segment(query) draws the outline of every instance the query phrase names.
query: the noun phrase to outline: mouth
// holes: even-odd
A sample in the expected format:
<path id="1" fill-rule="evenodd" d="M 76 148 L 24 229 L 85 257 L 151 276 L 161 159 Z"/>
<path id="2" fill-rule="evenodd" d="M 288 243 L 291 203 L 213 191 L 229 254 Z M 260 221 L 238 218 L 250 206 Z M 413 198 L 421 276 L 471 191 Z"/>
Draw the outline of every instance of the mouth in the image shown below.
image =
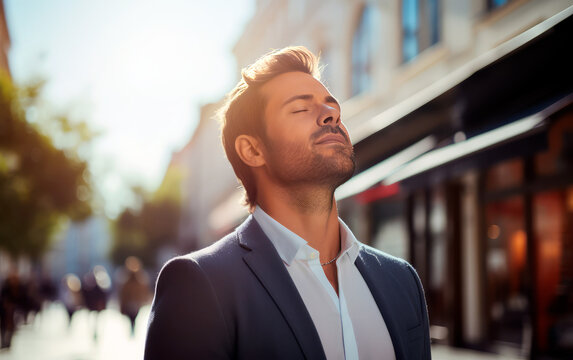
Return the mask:
<path id="1" fill-rule="evenodd" d="M 318 145 L 337 144 L 348 145 L 348 143 L 346 139 L 343 135 L 339 134 L 328 134 L 324 136 L 323 136 L 316 141 L 317 146 Z"/>

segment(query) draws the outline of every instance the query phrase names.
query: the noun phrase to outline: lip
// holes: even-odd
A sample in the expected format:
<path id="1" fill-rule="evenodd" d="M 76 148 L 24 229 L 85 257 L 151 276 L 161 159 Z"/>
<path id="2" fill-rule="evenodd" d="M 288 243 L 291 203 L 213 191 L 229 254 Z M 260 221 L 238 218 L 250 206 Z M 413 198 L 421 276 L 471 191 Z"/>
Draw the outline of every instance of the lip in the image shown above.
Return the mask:
<path id="1" fill-rule="evenodd" d="M 340 144 L 347 145 L 347 142 L 345 137 L 339 134 L 327 134 L 319 139 L 316 143 L 317 144 L 334 144 L 338 143 Z"/>

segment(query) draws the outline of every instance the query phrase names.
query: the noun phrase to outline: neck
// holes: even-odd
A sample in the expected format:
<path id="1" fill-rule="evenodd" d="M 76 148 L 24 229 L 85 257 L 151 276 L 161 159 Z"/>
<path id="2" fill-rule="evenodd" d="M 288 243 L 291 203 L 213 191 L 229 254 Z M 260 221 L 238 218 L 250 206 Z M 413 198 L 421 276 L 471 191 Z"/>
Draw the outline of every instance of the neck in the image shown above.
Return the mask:
<path id="1" fill-rule="evenodd" d="M 259 206 L 274 219 L 307 241 L 311 247 L 319 251 L 322 262 L 327 262 L 336 256 L 340 250 L 340 233 L 336 203 L 332 191 L 313 188 L 283 189 L 274 189 L 270 194 L 261 189 L 257 198 Z"/>

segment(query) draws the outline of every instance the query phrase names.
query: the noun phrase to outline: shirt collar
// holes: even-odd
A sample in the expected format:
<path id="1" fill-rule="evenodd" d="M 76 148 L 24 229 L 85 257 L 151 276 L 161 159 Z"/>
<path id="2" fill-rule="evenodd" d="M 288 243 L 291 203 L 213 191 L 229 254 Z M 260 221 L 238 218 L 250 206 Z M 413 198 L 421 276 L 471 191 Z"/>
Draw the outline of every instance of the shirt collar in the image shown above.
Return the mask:
<path id="1" fill-rule="evenodd" d="M 341 235 L 341 256 L 348 254 L 352 263 L 355 261 L 358 255 L 360 247 L 360 242 L 356 239 L 354 235 L 347 225 L 339 218 L 340 229 Z"/>
<path id="2" fill-rule="evenodd" d="M 308 242 L 278 222 L 265 212 L 257 205 L 253 213 L 253 216 L 276 249 L 280 257 L 286 264 L 290 265 L 300 251 Z M 341 233 L 341 251 L 340 258 L 347 253 L 350 259 L 353 263 L 358 255 L 360 244 L 346 224 L 339 218 L 340 229 Z"/>
<path id="3" fill-rule="evenodd" d="M 282 260 L 289 265 L 291 264 L 300 248 L 301 248 L 308 243 L 299 236 L 282 225 L 265 212 L 257 205 L 253 214 L 253 216 L 262 229 L 265 234 L 273 244 Z"/>

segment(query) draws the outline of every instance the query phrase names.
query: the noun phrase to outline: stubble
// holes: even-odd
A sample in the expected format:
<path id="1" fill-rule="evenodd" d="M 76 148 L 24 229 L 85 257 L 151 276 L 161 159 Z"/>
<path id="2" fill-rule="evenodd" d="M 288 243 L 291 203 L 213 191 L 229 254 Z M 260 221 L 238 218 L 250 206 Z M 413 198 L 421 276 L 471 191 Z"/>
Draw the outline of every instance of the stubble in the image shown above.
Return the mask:
<path id="1" fill-rule="evenodd" d="M 313 185 L 328 187 L 332 191 L 352 177 L 355 169 L 355 158 L 353 148 L 346 134 L 338 127 L 325 126 L 311 136 L 310 143 L 288 143 L 274 144 L 267 139 L 265 143 L 269 157 L 269 170 L 274 178 L 284 186 Z M 320 145 L 314 142 L 328 132 L 342 134 L 347 141 L 346 145 L 342 144 Z"/>

